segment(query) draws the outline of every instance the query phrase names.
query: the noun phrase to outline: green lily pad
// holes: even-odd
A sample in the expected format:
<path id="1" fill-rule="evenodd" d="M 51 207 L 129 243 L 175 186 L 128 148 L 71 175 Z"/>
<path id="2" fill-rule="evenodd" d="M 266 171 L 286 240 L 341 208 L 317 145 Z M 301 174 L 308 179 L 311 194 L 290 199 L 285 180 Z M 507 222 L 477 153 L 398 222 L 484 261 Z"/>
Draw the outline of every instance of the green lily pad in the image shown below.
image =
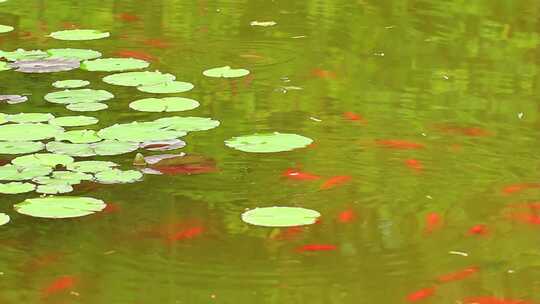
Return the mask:
<path id="1" fill-rule="evenodd" d="M 308 225 L 314 224 L 321 215 L 319 212 L 308 209 L 296 207 L 267 207 L 263 208 L 257 208 L 244 212 L 241 217 L 243 221 L 249 224 L 266 227 L 290 227 Z"/>
<path id="2" fill-rule="evenodd" d="M 153 122 L 131 122 L 133 123 L 121 124 L 117 124 L 103 129 L 98 132 L 98 136 L 105 139 L 113 139 L 121 141 L 138 142 L 142 142 L 152 140 L 163 140 L 174 139 L 186 135 L 185 132 L 174 130 L 168 130 L 165 126 L 157 124 Z"/>
<path id="3" fill-rule="evenodd" d="M 290 151 L 298 148 L 302 148 L 307 146 L 313 142 L 313 140 L 309 138 L 300 135 L 274 132 L 274 133 L 257 134 L 235 137 L 225 141 L 225 145 L 234 149 L 246 152 L 259 153 L 270 153 L 275 152 Z"/>
<path id="4" fill-rule="evenodd" d="M 123 142 L 115 140 L 105 140 L 100 142 L 88 144 L 79 144 L 67 143 L 55 141 L 47 143 L 46 146 L 47 151 L 55 153 L 73 156 L 86 157 L 98 155 L 103 156 L 118 155 L 134 151 L 138 149 L 138 143 L 128 142 Z"/>
<path id="5" fill-rule="evenodd" d="M 101 211 L 107 206 L 103 201 L 94 198 L 84 197 L 72 197 L 68 196 L 58 197 L 52 196 L 52 197 L 28 199 L 18 204 L 14 205 L 14 209 L 19 213 L 35 217 L 44 218 L 69 218 L 85 216 Z"/>
<path id="6" fill-rule="evenodd" d="M 89 61 L 84 61 L 81 65 L 81 70 L 94 71 L 113 72 L 135 70 L 147 68 L 150 64 L 146 61 L 140 59 L 130 58 L 105 58 Z"/>
<path id="7" fill-rule="evenodd" d="M 7 142 L 0 142 L 0 154 L 24 154 L 37 152 L 42 150 L 45 146 L 42 142 L 22 141 L 9 141 Z"/>
<path id="8" fill-rule="evenodd" d="M 233 78 L 242 77 L 247 75 L 251 72 L 250 71 L 246 69 L 233 69 L 229 66 L 225 66 L 221 67 L 218 67 L 205 70 L 203 73 L 204 76 L 218 78 Z"/>
<path id="9" fill-rule="evenodd" d="M 102 171 L 95 174 L 95 178 L 97 182 L 105 184 L 129 183 L 132 183 L 141 180 L 143 176 L 141 172 L 134 170 L 130 170 L 124 171 L 117 169 L 109 169 L 111 170 Z"/>
<path id="10" fill-rule="evenodd" d="M 204 117 L 186 117 L 175 116 L 171 117 L 167 117 L 158 119 L 153 122 L 167 128 L 170 130 L 184 131 L 187 132 L 196 131 L 200 131 L 212 129 L 220 125 L 219 121 Z"/>
<path id="11" fill-rule="evenodd" d="M 0 113 L 0 124 L 3 124 L 8 122 L 7 119 L 8 114 Z"/>
<path id="12" fill-rule="evenodd" d="M 162 94 L 171 93 L 178 93 L 185 92 L 189 91 L 194 88 L 193 84 L 186 82 L 174 81 L 167 82 L 155 85 L 149 85 L 136 87 L 140 91 L 150 93 L 164 93 Z"/>
<path id="13" fill-rule="evenodd" d="M 155 112 L 167 112 L 184 111 L 193 109 L 197 108 L 200 104 L 195 100 L 186 98 L 178 97 L 168 97 L 164 98 L 148 98 L 135 101 L 130 103 L 129 106 L 131 108 L 138 111 Z"/>
<path id="14" fill-rule="evenodd" d="M 3 183 L 5 184 L 0 183 L 0 193 L 7 194 L 18 194 L 30 192 L 35 190 L 36 186 L 34 184 L 28 183 L 16 182 L 12 182 L 10 183 Z"/>
<path id="15" fill-rule="evenodd" d="M 64 104 L 79 103 L 93 103 L 107 100 L 112 99 L 114 95 L 104 90 L 84 89 L 77 89 L 75 90 L 68 90 L 60 91 L 49 93 L 45 95 L 44 99 L 52 103 Z"/>
<path id="16" fill-rule="evenodd" d="M 0 226 L 9 223 L 10 219 L 10 218 L 7 214 L 3 213 L 0 213 Z"/>
<path id="17" fill-rule="evenodd" d="M 57 154 L 47 153 L 42 153 L 38 154 L 34 154 L 23 156 L 18 157 L 12 160 L 12 164 L 22 167 L 43 166 L 49 167 L 53 168 L 59 165 L 66 167 L 69 164 L 74 162 L 73 158 L 69 156 Z"/>
<path id="18" fill-rule="evenodd" d="M 87 29 L 74 29 L 72 30 L 66 30 L 54 32 L 49 35 L 51 37 L 58 40 L 78 41 L 85 40 L 93 40 L 106 38 L 111 35 L 107 32 L 102 32 L 97 30 Z"/>
<path id="19" fill-rule="evenodd" d="M 11 69 L 10 65 L 6 62 L 2 61 L 0 61 L 0 71 L 6 71 Z"/>
<path id="20" fill-rule="evenodd" d="M 67 169 L 73 171 L 87 173 L 98 173 L 98 172 L 111 170 L 113 167 L 117 167 L 119 165 L 115 163 L 108 161 L 78 161 L 80 162 L 75 162 L 67 166 Z"/>
<path id="21" fill-rule="evenodd" d="M 82 172 L 64 171 L 55 171 L 53 172 L 52 173 L 52 178 L 55 179 L 62 181 L 65 181 L 70 184 L 77 184 L 84 180 L 85 181 L 89 181 L 93 180 L 93 176 L 91 174 L 87 174 Z"/>
<path id="22" fill-rule="evenodd" d="M 175 80 L 175 76 L 171 74 L 164 74 L 158 71 L 152 72 L 147 71 L 143 72 L 130 72 L 120 73 L 109 75 L 103 78 L 104 82 L 109 84 L 123 86 L 150 86 L 173 81 Z"/>
<path id="23" fill-rule="evenodd" d="M 66 108 L 69 110 L 79 112 L 91 112 L 103 110 L 108 108 L 108 105 L 103 103 L 96 102 L 93 102 L 89 103 L 72 103 L 67 105 Z"/>
<path id="24" fill-rule="evenodd" d="M 37 177 L 49 175 L 52 171 L 52 168 L 45 166 L 20 167 L 14 165 L 9 165 L 0 166 L 0 180 L 16 181 L 29 180 Z"/>
<path id="25" fill-rule="evenodd" d="M 80 184 L 82 180 L 78 179 L 62 179 L 54 178 L 47 176 L 42 176 L 44 177 L 39 177 L 32 179 L 33 182 L 42 185 L 73 185 Z"/>
<path id="26" fill-rule="evenodd" d="M 88 116 L 67 116 L 63 117 L 55 118 L 49 121 L 49 124 L 59 126 L 68 127 L 83 126 L 90 125 L 98 123 L 99 120 L 97 118 Z"/>
<path id="27" fill-rule="evenodd" d="M 26 123 L 24 124 L 9 124 L 0 126 L 0 141 L 33 141 L 42 140 L 54 137 L 58 134 L 63 132 L 65 130 L 60 127 L 46 124 L 34 123 Z"/>
<path id="28" fill-rule="evenodd" d="M 97 142 L 102 140 L 101 138 L 97 136 L 97 132 L 93 130 L 71 130 L 73 131 L 68 131 L 58 135 L 55 138 L 56 141 L 67 141 L 73 143 L 92 143 Z"/>
<path id="29" fill-rule="evenodd" d="M 52 114 L 48 113 L 20 113 L 18 114 L 8 115 L 6 118 L 8 121 L 18 123 L 31 123 L 46 122 L 50 120 L 55 118 Z"/>
<path id="30" fill-rule="evenodd" d="M 11 61 L 34 60 L 41 59 L 45 58 L 49 56 L 48 53 L 45 52 L 41 50 L 29 50 L 29 51 L 23 49 L 19 49 L 10 52 L 0 51 L 0 57 L 4 57 L 6 60 Z"/>
<path id="31" fill-rule="evenodd" d="M 46 51 L 49 54 L 50 58 L 55 58 L 76 59 L 80 61 L 87 60 L 95 59 L 101 57 L 102 55 L 100 52 L 92 50 L 86 49 L 60 48 L 62 49 L 50 49 Z"/>
<path id="32" fill-rule="evenodd" d="M 62 88 L 67 89 L 84 87 L 90 84 L 90 82 L 85 80 L 60 80 L 62 81 L 57 81 L 52 84 L 52 86 L 58 88 Z"/>
<path id="33" fill-rule="evenodd" d="M 69 184 L 65 183 L 55 183 L 57 184 L 52 184 L 38 185 L 35 191 L 38 193 L 45 194 L 59 194 L 68 193 L 73 191 L 73 187 Z"/>
<path id="34" fill-rule="evenodd" d="M 14 27 L 6 25 L 1 25 L 0 23 L 0 33 L 5 33 L 10 32 L 14 30 Z"/>

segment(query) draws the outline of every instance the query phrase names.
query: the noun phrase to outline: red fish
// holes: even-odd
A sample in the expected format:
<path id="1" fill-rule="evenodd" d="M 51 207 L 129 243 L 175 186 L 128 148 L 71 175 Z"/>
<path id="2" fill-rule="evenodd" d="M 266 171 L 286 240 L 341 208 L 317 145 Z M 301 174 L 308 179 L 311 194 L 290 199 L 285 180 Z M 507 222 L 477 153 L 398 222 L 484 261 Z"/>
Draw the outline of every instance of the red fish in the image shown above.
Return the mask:
<path id="1" fill-rule="evenodd" d="M 405 164 L 410 168 L 416 171 L 419 171 L 423 170 L 423 166 L 421 162 L 419 160 L 413 159 L 407 159 L 406 161 L 405 159 Z"/>
<path id="2" fill-rule="evenodd" d="M 132 58 L 139 59 L 147 61 L 154 61 L 156 58 L 149 54 L 145 52 L 140 51 L 128 50 L 121 50 L 114 53 L 117 56 L 125 58 Z"/>
<path id="3" fill-rule="evenodd" d="M 480 225 L 476 225 L 470 228 L 468 232 L 469 235 L 486 235 L 488 232 L 487 226 L 482 224 L 478 224 Z"/>
<path id="4" fill-rule="evenodd" d="M 511 194 L 523 191 L 523 190 L 530 189 L 540 188 L 540 183 L 523 183 L 519 184 L 514 184 L 507 186 L 502 189 L 502 192 L 506 194 Z"/>
<path id="5" fill-rule="evenodd" d="M 345 112 L 344 114 L 343 112 L 343 117 L 346 119 L 353 121 L 358 121 L 364 123 L 366 123 L 365 119 L 360 115 L 352 112 Z"/>
<path id="6" fill-rule="evenodd" d="M 102 213 L 114 213 L 118 212 L 121 209 L 119 205 L 115 203 L 107 203 L 105 208 L 102 211 Z"/>
<path id="7" fill-rule="evenodd" d="M 132 14 L 126 13 L 121 13 L 117 15 L 117 18 L 122 21 L 127 22 L 135 22 L 140 20 L 141 19 L 137 16 Z"/>
<path id="8" fill-rule="evenodd" d="M 290 179 L 297 180 L 313 180 L 320 179 L 320 176 L 315 175 L 310 173 L 304 172 L 299 171 L 298 169 L 288 168 L 282 175 Z"/>
<path id="9" fill-rule="evenodd" d="M 316 68 L 311 71 L 311 73 L 312 75 L 318 78 L 325 79 L 332 79 L 336 78 L 336 74 L 334 72 L 326 70 Z"/>
<path id="10" fill-rule="evenodd" d="M 435 294 L 436 288 L 434 287 L 431 287 L 427 288 L 421 289 L 412 293 L 407 296 L 407 300 L 410 302 L 413 302 L 425 299 L 426 298 L 433 296 Z"/>
<path id="11" fill-rule="evenodd" d="M 304 231 L 302 227 L 289 227 L 272 236 L 271 237 L 272 239 L 279 240 L 288 240 L 293 239 L 297 237 Z"/>
<path id="12" fill-rule="evenodd" d="M 522 300 L 518 300 L 506 299 L 488 296 L 483 296 L 485 297 L 473 297 L 464 299 L 463 302 L 465 304 L 531 304 L 534 302 Z"/>
<path id="13" fill-rule="evenodd" d="M 43 289 L 43 295 L 46 296 L 59 293 L 68 290 L 66 289 L 70 289 L 75 285 L 76 281 L 76 278 L 72 276 L 69 276 L 65 275 L 67 276 L 62 276 L 54 280 L 53 282 Z"/>
<path id="14" fill-rule="evenodd" d="M 351 209 L 349 209 L 339 213 L 338 217 L 338 221 L 342 223 L 348 223 L 354 221 L 357 217 L 357 215 L 355 211 Z"/>
<path id="15" fill-rule="evenodd" d="M 479 272 L 479 268 L 474 266 L 456 272 L 443 275 L 438 277 L 437 279 L 440 283 L 444 283 L 461 280 L 465 279 L 469 277 L 478 272 Z"/>
<path id="16" fill-rule="evenodd" d="M 534 225 L 540 225 L 540 216 L 539 216 L 535 214 L 526 214 L 516 213 L 511 215 L 511 218 L 522 222 Z"/>
<path id="17" fill-rule="evenodd" d="M 310 251 L 308 252 L 319 251 L 331 251 L 337 249 L 337 246 L 333 245 L 325 244 L 308 244 L 297 248 L 297 251 L 301 252 L 305 252 Z"/>
<path id="18" fill-rule="evenodd" d="M 320 189 L 324 190 L 332 188 L 350 181 L 353 178 L 350 176 L 337 176 L 327 179 L 320 187 Z"/>
<path id="19" fill-rule="evenodd" d="M 431 233 L 441 228 L 442 226 L 442 220 L 441 216 L 437 213 L 428 213 L 425 218 L 425 229 L 424 229 L 426 233 Z"/>
<path id="20" fill-rule="evenodd" d="M 395 149 L 419 149 L 424 148 L 424 145 L 419 143 L 412 142 L 401 140 L 377 140 L 376 143 L 381 146 L 383 147 Z"/>
<path id="21" fill-rule="evenodd" d="M 149 46 L 159 48 L 169 48 L 170 46 L 170 44 L 166 42 L 159 39 L 148 39 L 142 42 L 146 45 Z"/>
<path id="22" fill-rule="evenodd" d="M 166 240 L 170 243 L 183 240 L 190 239 L 194 238 L 194 237 L 198 236 L 204 232 L 204 228 L 202 227 L 191 227 L 193 228 L 188 228 L 177 232 L 168 236 Z"/>

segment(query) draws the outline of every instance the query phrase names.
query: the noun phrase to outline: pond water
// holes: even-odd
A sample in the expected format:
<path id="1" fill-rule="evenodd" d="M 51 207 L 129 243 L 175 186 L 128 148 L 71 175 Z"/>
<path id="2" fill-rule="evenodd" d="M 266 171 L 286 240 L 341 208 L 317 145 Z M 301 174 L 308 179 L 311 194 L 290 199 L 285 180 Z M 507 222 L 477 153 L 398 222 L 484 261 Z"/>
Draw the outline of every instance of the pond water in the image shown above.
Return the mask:
<path id="1" fill-rule="evenodd" d="M 107 203 L 107 209 L 84 217 L 57 219 L 33 217 L 16 212 L 12 205 L 39 197 L 40 193 L 0 194 L 1 212 L 11 216 L 11 221 L 0 228 L 0 303 L 408 303 L 530 303 L 540 301 L 540 197 L 540 105 L 538 1 L 355 1 L 139 0 L 29 1 L 9 0 L 0 4 L 0 24 L 14 26 L 14 31 L 0 34 L 1 51 L 67 48 L 91 49 L 102 53 L 102 58 L 134 57 L 148 61 L 150 66 L 142 70 L 170 73 L 179 81 L 193 83 L 194 89 L 182 93 L 158 94 L 103 82 L 102 78 L 115 72 L 74 70 L 51 73 L 23 73 L 12 70 L 0 71 L 0 95 L 27 95 L 27 103 L 0 104 L 0 113 L 50 113 L 56 117 L 83 115 L 99 118 L 98 124 L 64 128 L 98 130 L 117 124 L 176 116 L 208 117 L 220 122 L 220 126 L 179 136 L 187 145 L 174 151 L 156 152 L 135 148 L 121 155 L 74 157 L 78 160 L 114 161 L 121 170 L 140 170 L 133 163 L 136 154 L 187 153 L 185 160 L 162 167 L 161 175 L 145 174 L 141 181 L 120 184 L 85 182 L 63 196 L 91 197 Z M 90 88 L 113 93 L 106 110 L 74 113 L 61 104 L 44 101 L 44 95 L 58 90 L 51 83 L 72 79 L 87 80 Z M 273 206 L 302 207 L 321 213 L 315 224 L 296 227 L 262 227 L 245 223 L 240 216 L 248 209 Z M 250 153 L 227 147 L 224 142 L 237 136 L 274 132 L 297 134 L 314 140 L 293 150 L 273 153 Z M 128 107 L 134 100 L 177 96 L 195 100 L 201 105 L 179 112 L 143 112 Z M 58 40 L 48 36 L 53 32 L 73 29 L 93 29 L 110 33 L 110 37 L 96 40 Z M 249 75 L 233 78 L 210 78 L 201 72 L 224 65 L 249 70 Z M 19 155 L 0 155 L 4 164 Z M 31 130 L 16 136 L 34 135 Z"/>

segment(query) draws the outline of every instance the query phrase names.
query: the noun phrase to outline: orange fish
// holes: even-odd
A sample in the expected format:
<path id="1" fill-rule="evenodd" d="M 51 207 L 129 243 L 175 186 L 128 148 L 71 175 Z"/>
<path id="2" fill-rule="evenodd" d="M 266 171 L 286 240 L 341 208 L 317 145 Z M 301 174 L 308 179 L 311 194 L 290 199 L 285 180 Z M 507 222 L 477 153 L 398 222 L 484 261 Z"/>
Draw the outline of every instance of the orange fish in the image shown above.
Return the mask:
<path id="1" fill-rule="evenodd" d="M 336 78 L 336 74 L 334 72 L 326 70 L 316 68 L 311 71 L 311 73 L 312 75 L 318 78 L 325 79 L 332 79 Z"/>
<path id="2" fill-rule="evenodd" d="M 357 215 L 355 211 L 351 209 L 349 209 L 339 213 L 338 217 L 338 221 L 342 223 L 348 223 L 354 221 L 357 217 Z"/>
<path id="3" fill-rule="evenodd" d="M 416 171 L 420 171 L 423 170 L 423 166 L 421 162 L 419 160 L 413 159 L 408 159 L 404 161 L 407 166 L 408 167 Z"/>
<path id="4" fill-rule="evenodd" d="M 310 173 L 304 172 L 299 171 L 298 169 L 288 168 L 282 175 L 290 179 L 297 180 L 313 180 L 320 179 L 320 176 L 315 175 Z"/>
<path id="5" fill-rule="evenodd" d="M 381 146 L 383 147 L 395 149 L 419 149 L 424 148 L 424 145 L 418 143 L 401 140 L 377 140 L 376 143 Z"/>
<path id="6" fill-rule="evenodd" d="M 482 224 L 478 224 L 480 225 L 476 225 L 470 228 L 468 232 L 469 235 L 486 235 L 488 232 L 487 226 Z"/>
<path id="7" fill-rule="evenodd" d="M 204 232 L 204 228 L 202 227 L 193 227 L 191 228 L 185 229 L 168 236 L 166 240 L 170 243 L 183 240 L 190 239 L 194 238 L 194 237 L 198 236 Z"/>
<path id="8" fill-rule="evenodd" d="M 151 55 L 145 52 L 140 51 L 128 50 L 122 50 L 115 52 L 115 55 L 126 58 L 132 58 L 144 60 L 149 61 L 153 61 L 157 58 L 155 58 Z"/>
<path id="9" fill-rule="evenodd" d="M 473 297 L 464 299 L 463 302 L 465 304 L 531 304 L 534 302 L 522 300 L 517 300 L 505 299 L 488 296 L 483 296 L 485 297 Z"/>
<path id="10" fill-rule="evenodd" d="M 320 187 L 320 189 L 324 190 L 332 188 L 350 181 L 353 178 L 350 176 L 337 176 L 327 179 Z"/>
<path id="11" fill-rule="evenodd" d="M 480 137 L 487 136 L 491 135 L 491 133 L 485 130 L 478 127 L 468 127 L 448 126 L 443 126 L 438 128 L 445 133 L 460 135 L 475 137 Z"/>
<path id="12" fill-rule="evenodd" d="M 297 248 L 297 251 L 301 252 L 312 251 L 331 251 L 337 249 L 337 246 L 333 245 L 325 244 L 308 244 Z"/>
<path id="13" fill-rule="evenodd" d="M 414 302 L 425 299 L 434 295 L 436 290 L 436 288 L 434 287 L 431 287 L 427 288 L 421 289 L 412 293 L 407 296 L 407 300 L 410 302 Z"/>
<path id="14" fill-rule="evenodd" d="M 473 266 L 456 272 L 443 275 L 438 277 L 437 280 L 441 283 L 446 283 L 465 279 L 471 276 L 479 271 L 478 267 Z"/>
<path id="15" fill-rule="evenodd" d="M 105 208 L 102 211 L 102 213 L 115 213 L 120 211 L 121 209 L 119 205 L 115 203 L 107 203 Z"/>
<path id="16" fill-rule="evenodd" d="M 354 121 L 358 121 L 362 123 L 366 123 L 365 119 L 360 115 L 352 112 L 345 112 L 344 114 L 343 112 L 343 117 L 348 120 Z"/>
<path id="17" fill-rule="evenodd" d="M 126 13 L 121 13 L 117 15 L 117 18 L 122 21 L 129 22 L 135 22 L 140 20 L 141 19 L 137 16 L 132 14 Z"/>
<path id="18" fill-rule="evenodd" d="M 520 184 L 514 184 L 507 186 L 502 189 L 502 192 L 506 194 L 511 194 L 523 191 L 523 190 L 532 189 L 536 189 L 540 188 L 540 183 L 522 183 Z"/>
<path id="19" fill-rule="evenodd" d="M 441 228 L 443 223 L 442 220 L 441 216 L 437 213 L 428 213 L 425 218 L 425 227 L 424 231 L 427 233 L 431 233 Z"/>
<path id="20" fill-rule="evenodd" d="M 530 224 L 535 225 L 540 225 L 540 216 L 539 216 L 535 214 L 523 214 L 515 213 L 517 214 L 512 214 L 512 218 L 519 221 Z"/>
<path id="21" fill-rule="evenodd" d="M 46 296 L 59 293 L 68 290 L 66 289 L 71 289 L 75 284 L 76 283 L 76 279 L 75 277 L 66 275 L 67 276 L 62 276 L 54 280 L 53 282 L 43 289 L 43 295 Z"/>

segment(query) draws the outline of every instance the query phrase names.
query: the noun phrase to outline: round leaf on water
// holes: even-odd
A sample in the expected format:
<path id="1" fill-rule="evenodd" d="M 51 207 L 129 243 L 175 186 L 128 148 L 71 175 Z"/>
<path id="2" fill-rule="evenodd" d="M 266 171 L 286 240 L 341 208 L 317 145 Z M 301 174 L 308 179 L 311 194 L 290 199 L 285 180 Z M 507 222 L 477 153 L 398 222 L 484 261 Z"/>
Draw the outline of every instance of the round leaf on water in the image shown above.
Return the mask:
<path id="1" fill-rule="evenodd" d="M 190 91 L 194 86 L 193 84 L 186 82 L 174 81 L 170 81 L 172 82 L 167 82 L 155 85 L 149 85 L 136 87 L 140 91 L 150 93 L 164 93 L 162 94 L 171 93 L 178 93 Z"/>
<path id="2" fill-rule="evenodd" d="M 8 121 L 18 123 L 31 123 L 46 122 L 52 119 L 55 119 L 53 115 L 49 113 L 20 113 L 18 114 L 8 115 L 6 118 Z"/>
<path id="3" fill-rule="evenodd" d="M 68 193 L 73 191 L 73 187 L 69 184 L 65 183 L 56 183 L 54 184 L 38 185 L 36 189 L 37 194 L 38 193 L 45 194 L 59 194 Z"/>
<path id="4" fill-rule="evenodd" d="M 54 178 L 47 176 L 42 176 L 44 177 L 40 177 L 34 178 L 32 180 L 33 182 L 42 185 L 75 185 L 81 183 L 81 180 L 77 179 L 62 179 Z"/>
<path id="5" fill-rule="evenodd" d="M 28 141 L 41 140 L 51 138 L 64 131 L 64 129 L 60 127 L 46 124 L 35 123 L 27 123 L 23 124 L 9 124 L 0 126 L 0 141 Z"/>
<path id="6" fill-rule="evenodd" d="M 249 224 L 266 227 L 290 227 L 314 224 L 320 215 L 320 213 L 316 211 L 308 209 L 295 207 L 267 207 L 263 208 L 257 208 L 244 212 L 241 217 L 243 221 Z"/>
<path id="7" fill-rule="evenodd" d="M 46 218 L 69 218 L 85 216 L 101 211 L 107 206 L 103 201 L 97 199 L 85 197 L 72 197 L 68 196 L 58 197 L 52 196 L 52 197 L 28 199 L 18 204 L 14 205 L 14 209 L 19 213 L 35 217 Z"/>
<path id="8" fill-rule="evenodd" d="M 6 25 L 1 25 L 0 23 L 0 33 L 5 33 L 10 32 L 14 30 L 14 27 Z"/>
<path id="9" fill-rule="evenodd" d="M 58 135 L 55 138 L 56 141 L 67 141 L 73 143 L 92 143 L 97 142 L 102 140 L 101 138 L 97 136 L 97 132 L 93 130 L 71 130 L 73 131 L 68 131 Z"/>
<path id="10" fill-rule="evenodd" d="M 85 80 L 60 80 L 62 81 L 57 81 L 52 84 L 53 87 L 60 88 L 68 89 L 73 88 L 77 88 L 84 87 L 90 84 L 90 82 Z"/>
<path id="11" fill-rule="evenodd" d="M 246 152 L 261 153 L 266 153 L 288 151 L 305 147 L 312 143 L 312 139 L 300 135 L 274 132 L 274 133 L 257 134 L 235 137 L 225 141 L 225 145 L 234 149 Z"/>
<path id="12" fill-rule="evenodd" d="M 211 118 L 199 117 L 186 117 L 175 116 L 171 117 L 167 117 L 155 120 L 155 123 L 163 126 L 171 130 L 175 130 L 188 132 L 195 131 L 200 131 L 212 129 L 220 125 L 220 122 L 216 120 L 212 120 Z"/>
<path id="13" fill-rule="evenodd" d="M 73 30 L 66 30 L 54 32 L 49 35 L 51 37 L 55 39 L 62 40 L 80 41 L 81 40 L 93 40 L 105 38 L 109 37 L 111 35 L 107 32 L 102 32 L 97 30 L 87 29 L 75 29 Z"/>
<path id="14" fill-rule="evenodd" d="M 94 71 L 113 72 L 133 70 L 142 69 L 147 68 L 150 64 L 146 61 L 140 59 L 130 58 L 104 58 L 90 61 L 84 61 L 81 65 L 81 70 Z"/>
<path id="15" fill-rule="evenodd" d="M 0 113 L 0 124 L 3 124 L 9 121 L 7 121 L 7 116 L 9 115 L 2 113 Z"/>
<path id="16" fill-rule="evenodd" d="M 112 99 L 114 95 L 104 90 L 84 89 L 77 89 L 75 90 L 68 90 L 60 91 L 49 93 L 45 95 L 44 99 L 52 103 L 64 104 L 81 103 L 93 103 L 107 100 Z"/>
<path id="17" fill-rule="evenodd" d="M 7 142 L 0 142 L 0 154 L 24 154 L 37 152 L 43 149 L 45 146 L 42 142 L 22 141 L 9 141 Z"/>
<path id="18" fill-rule="evenodd" d="M 10 218 L 7 214 L 1 213 L 0 214 L 0 225 L 4 225 L 8 223 L 9 223 L 10 219 Z"/>
<path id="19" fill-rule="evenodd" d="M 184 111 L 193 109 L 197 108 L 200 104 L 195 100 L 186 98 L 178 97 L 168 97 L 164 98 L 151 98 L 141 99 L 130 103 L 129 106 L 131 108 L 138 111 L 155 112 L 167 112 Z"/>
<path id="20" fill-rule="evenodd" d="M 47 153 L 40 153 L 38 154 L 34 154 L 23 156 L 18 157 L 12 160 L 12 164 L 22 167 L 45 166 L 53 168 L 57 166 L 57 165 L 66 166 L 69 164 L 74 162 L 74 159 L 72 157 L 64 155 Z"/>
<path id="21" fill-rule="evenodd" d="M 20 167 L 13 165 L 5 165 L 0 167 L 0 180 L 16 181 L 27 180 L 42 176 L 46 176 L 52 172 L 52 168 L 44 166 Z"/>
<path id="22" fill-rule="evenodd" d="M 67 166 L 67 169 L 73 171 L 87 173 L 95 173 L 103 171 L 111 170 L 113 167 L 117 167 L 118 165 L 116 163 L 108 161 L 78 161 L 80 162 L 75 162 Z"/>
<path id="23" fill-rule="evenodd" d="M 227 78 L 231 78 L 242 77 L 247 75 L 250 73 L 249 70 L 243 69 L 233 69 L 229 66 L 222 66 L 224 67 L 219 67 L 206 70 L 203 73 L 204 76 L 211 77 L 220 78 L 222 77 Z"/>
<path id="24" fill-rule="evenodd" d="M 109 169 L 111 170 L 102 171 L 95 174 L 95 179 L 100 183 L 107 184 L 128 183 L 132 183 L 138 181 L 143 177 L 142 173 L 138 171 L 132 170 L 123 171 L 118 169 Z"/>
<path id="25" fill-rule="evenodd" d="M 127 142 L 115 140 L 106 140 L 91 144 L 94 151 L 95 151 L 96 155 L 105 156 L 119 155 L 131 152 L 137 150 L 139 147 L 138 143 L 134 142 Z"/>
<path id="26" fill-rule="evenodd" d="M 106 140 L 100 142 L 88 144 L 79 144 L 67 143 L 55 141 L 47 143 L 46 146 L 47 151 L 55 153 L 81 157 L 86 157 L 98 155 L 104 156 L 113 155 L 118 155 L 131 152 L 138 149 L 138 144 L 130 142 L 122 142 L 114 140 Z"/>
<path id="27" fill-rule="evenodd" d="M 52 178 L 60 181 L 64 181 L 70 184 L 77 184 L 84 180 L 85 181 L 89 181 L 93 180 L 93 176 L 91 174 L 87 174 L 82 172 L 64 171 L 54 171 L 52 174 Z"/>
<path id="28" fill-rule="evenodd" d="M 82 126 L 90 125 L 98 123 L 98 119 L 94 117 L 84 116 L 64 116 L 66 117 L 61 117 L 55 118 L 49 121 L 49 124 L 59 126 L 69 127 Z"/>
<path id="29" fill-rule="evenodd" d="M 72 111 L 81 112 L 91 112 L 103 110 L 108 108 L 108 105 L 103 103 L 95 102 L 92 102 L 88 103 L 71 103 L 66 106 L 67 109 Z"/>
<path id="30" fill-rule="evenodd" d="M 141 142 L 152 140 L 165 140 L 174 139 L 186 135 L 186 133 L 181 131 L 171 130 L 166 129 L 166 127 L 156 124 L 153 122 L 131 122 L 133 123 L 121 124 L 117 124 L 103 129 L 98 132 L 98 136 L 105 139 L 114 139 L 122 141 Z"/>
<path id="31" fill-rule="evenodd" d="M 10 182 L 12 183 L 0 183 L 0 193 L 7 194 L 18 194 L 30 192 L 35 190 L 36 186 L 30 183 L 14 182 Z"/>
<path id="32" fill-rule="evenodd" d="M 175 81 L 175 76 L 171 74 L 164 74 L 158 71 L 153 72 L 146 71 L 144 72 L 132 72 L 120 73 L 109 75 L 103 78 L 103 82 L 110 84 L 122 86 L 148 86 L 155 85 L 167 82 Z"/>
<path id="33" fill-rule="evenodd" d="M 80 49 L 65 48 L 61 49 L 50 49 L 46 51 L 50 57 L 48 58 L 59 58 L 76 59 L 80 61 L 93 59 L 101 57 L 101 53 L 97 51 L 86 49 Z"/>
<path id="34" fill-rule="evenodd" d="M 5 59 L 9 61 L 30 60 L 42 59 L 48 57 L 47 53 L 41 50 L 29 50 L 29 51 L 22 49 L 17 49 L 17 50 L 9 52 L 0 51 L 0 57 L 4 57 Z"/>
<path id="35" fill-rule="evenodd" d="M 6 71 L 11 69 L 10 65 L 6 62 L 2 61 L 0 61 L 0 71 Z"/>

